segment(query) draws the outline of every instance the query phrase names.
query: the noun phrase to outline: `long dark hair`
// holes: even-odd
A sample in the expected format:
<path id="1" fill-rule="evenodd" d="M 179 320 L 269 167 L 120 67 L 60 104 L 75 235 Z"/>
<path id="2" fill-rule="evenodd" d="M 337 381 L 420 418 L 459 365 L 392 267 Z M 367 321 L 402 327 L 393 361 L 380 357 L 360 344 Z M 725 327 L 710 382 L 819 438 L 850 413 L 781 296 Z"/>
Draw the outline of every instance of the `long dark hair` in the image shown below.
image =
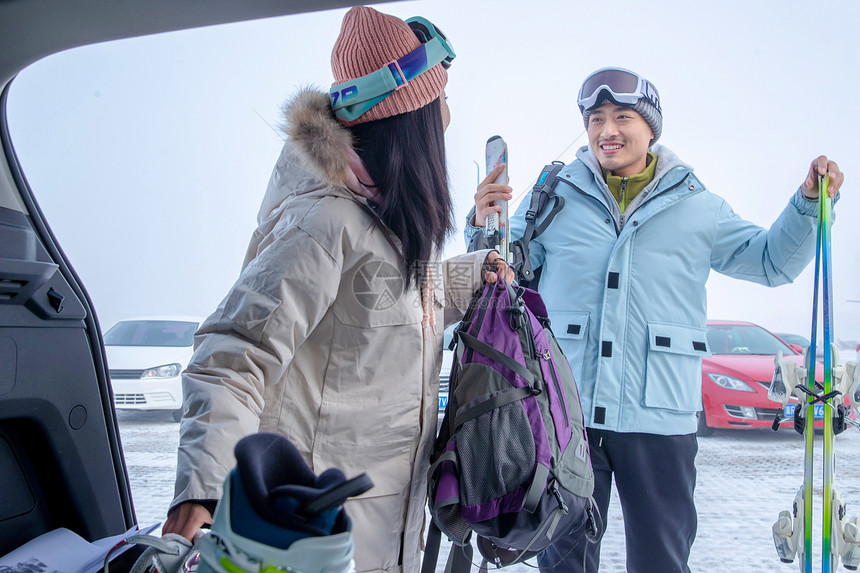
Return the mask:
<path id="1" fill-rule="evenodd" d="M 350 127 L 356 142 L 356 148 L 381 197 L 377 212 L 380 218 L 401 241 L 405 286 L 422 283 L 425 262 L 429 262 L 434 249 L 441 251 L 444 241 L 454 228 L 453 205 L 449 190 L 445 154 L 444 133 L 439 99 L 414 111 Z"/>

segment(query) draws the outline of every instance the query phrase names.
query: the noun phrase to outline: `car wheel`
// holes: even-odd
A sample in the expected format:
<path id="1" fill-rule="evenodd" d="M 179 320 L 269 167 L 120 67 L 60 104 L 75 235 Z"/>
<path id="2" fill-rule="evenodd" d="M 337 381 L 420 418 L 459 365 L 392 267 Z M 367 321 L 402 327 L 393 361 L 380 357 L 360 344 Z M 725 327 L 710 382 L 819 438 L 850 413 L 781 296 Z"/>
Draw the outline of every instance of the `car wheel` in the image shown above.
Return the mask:
<path id="1" fill-rule="evenodd" d="M 705 437 L 710 436 L 714 433 L 714 429 L 707 425 L 706 416 L 704 411 L 699 411 L 697 414 L 697 428 L 696 435 Z"/>
<path id="2" fill-rule="evenodd" d="M 178 409 L 171 412 L 172 417 L 174 422 L 180 422 L 183 413 L 182 409 Z"/>

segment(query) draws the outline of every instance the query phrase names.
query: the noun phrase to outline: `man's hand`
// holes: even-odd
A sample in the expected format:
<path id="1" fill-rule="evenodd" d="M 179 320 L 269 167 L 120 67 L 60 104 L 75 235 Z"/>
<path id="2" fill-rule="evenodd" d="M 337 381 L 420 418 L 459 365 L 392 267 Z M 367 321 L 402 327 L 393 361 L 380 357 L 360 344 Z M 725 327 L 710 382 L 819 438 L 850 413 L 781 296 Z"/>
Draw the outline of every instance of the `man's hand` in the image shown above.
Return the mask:
<path id="1" fill-rule="evenodd" d="M 801 186 L 802 193 L 809 199 L 813 200 L 817 200 L 819 196 L 818 181 L 818 175 L 829 175 L 830 179 L 828 187 L 828 194 L 831 198 L 836 196 L 844 180 L 844 175 L 839 169 L 837 164 L 823 155 L 821 155 L 812 161 L 806 178 Z"/>
<path id="2" fill-rule="evenodd" d="M 204 506 L 193 502 L 185 502 L 173 508 L 169 513 L 162 530 L 162 535 L 169 533 L 175 533 L 184 537 L 193 543 L 195 536 L 203 524 L 212 524 L 212 516 Z"/>
<path id="3" fill-rule="evenodd" d="M 495 283 L 500 275 L 508 284 L 512 284 L 515 278 L 514 271 L 509 267 L 505 261 L 497 251 L 491 251 L 488 255 L 484 262 L 483 278 L 484 282 Z"/>
<path id="4" fill-rule="evenodd" d="M 507 185 L 497 184 L 493 183 L 502 172 L 505 166 L 504 163 L 500 165 L 487 175 L 487 176 L 479 185 L 476 193 L 474 196 L 476 208 L 475 209 L 475 218 L 473 226 L 478 227 L 484 227 L 486 224 L 486 219 L 489 214 L 501 211 L 501 207 L 492 203 L 495 201 L 503 201 L 512 199 L 512 188 Z"/>

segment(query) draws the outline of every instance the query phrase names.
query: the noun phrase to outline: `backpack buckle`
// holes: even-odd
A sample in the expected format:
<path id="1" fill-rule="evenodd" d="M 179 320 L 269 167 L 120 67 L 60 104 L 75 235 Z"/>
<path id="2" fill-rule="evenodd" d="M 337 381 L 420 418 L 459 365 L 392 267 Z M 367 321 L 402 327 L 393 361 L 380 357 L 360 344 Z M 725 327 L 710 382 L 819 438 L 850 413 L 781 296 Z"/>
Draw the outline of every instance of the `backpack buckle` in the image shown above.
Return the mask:
<path id="1" fill-rule="evenodd" d="M 553 495 L 557 501 L 560 507 L 561 511 L 565 514 L 569 513 L 569 509 L 565 503 L 559 491 L 557 483 L 554 479 L 550 485 L 550 491 Z"/>
<path id="2" fill-rule="evenodd" d="M 586 516 L 585 532 L 584 533 L 586 539 L 593 543 L 597 543 L 600 540 L 601 536 L 597 520 L 595 519 L 593 502 L 590 499 L 585 508 Z"/>
<path id="3" fill-rule="evenodd" d="M 454 351 L 456 347 L 459 340 L 459 328 L 455 328 L 452 333 L 452 338 L 448 346 L 448 351 Z"/>
<path id="4" fill-rule="evenodd" d="M 520 305 L 506 307 L 506 309 L 510 314 L 509 323 L 512 330 L 519 330 L 525 327 L 527 316 L 525 308 L 521 303 Z"/>

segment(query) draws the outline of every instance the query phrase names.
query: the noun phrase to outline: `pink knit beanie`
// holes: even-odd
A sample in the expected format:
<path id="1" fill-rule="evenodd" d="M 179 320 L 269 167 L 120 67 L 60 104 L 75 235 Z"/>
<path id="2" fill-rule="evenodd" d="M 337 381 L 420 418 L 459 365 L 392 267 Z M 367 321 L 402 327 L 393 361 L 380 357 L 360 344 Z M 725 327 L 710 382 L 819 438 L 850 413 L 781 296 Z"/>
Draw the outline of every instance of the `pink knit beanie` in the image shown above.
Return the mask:
<path id="1" fill-rule="evenodd" d="M 377 70 L 421 46 L 421 42 L 406 22 L 396 17 L 379 12 L 371 8 L 359 6 L 349 10 L 343 20 L 340 34 L 333 48 L 331 62 L 336 85 L 364 76 Z M 350 122 L 340 121 L 347 126 L 372 121 L 416 110 L 437 99 L 447 83 L 447 72 L 440 63 L 411 80 L 407 85 L 397 90 L 358 118 Z"/>

